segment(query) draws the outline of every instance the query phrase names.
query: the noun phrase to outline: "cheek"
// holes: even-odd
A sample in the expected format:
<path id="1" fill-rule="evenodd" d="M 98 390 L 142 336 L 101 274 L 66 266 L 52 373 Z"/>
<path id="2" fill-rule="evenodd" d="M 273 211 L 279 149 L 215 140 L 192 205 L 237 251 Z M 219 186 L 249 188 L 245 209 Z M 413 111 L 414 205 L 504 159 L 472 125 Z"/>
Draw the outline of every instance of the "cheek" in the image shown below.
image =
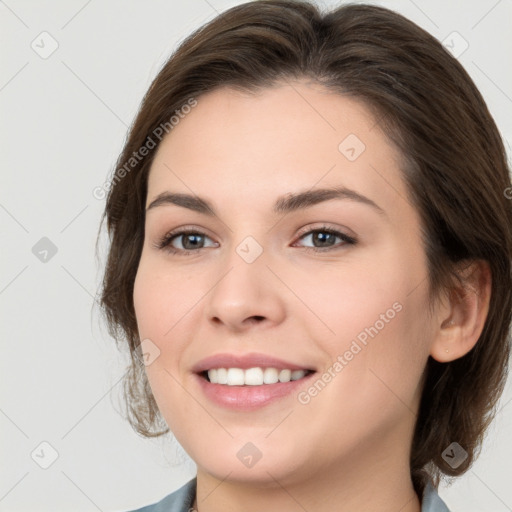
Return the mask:
<path id="1" fill-rule="evenodd" d="M 143 253 L 134 284 L 134 292 L 133 296 L 136 319 L 141 339 L 148 338 L 154 339 L 156 344 L 161 344 L 163 340 L 169 338 L 175 326 L 184 319 L 193 306 L 198 301 L 201 292 L 196 282 L 192 283 L 190 277 L 183 277 L 182 273 L 170 270 L 154 258 L 146 257 Z"/>
<path id="2" fill-rule="evenodd" d="M 329 363 L 318 376 L 322 382 L 315 382 L 298 397 L 305 418 L 324 417 L 329 410 L 329 423 L 312 431 L 312 442 L 316 437 L 329 440 L 323 447 L 327 458 L 331 452 L 340 453 L 364 439 L 371 445 L 397 428 L 414 420 L 420 394 L 419 384 L 428 356 L 428 346 L 424 323 L 423 287 L 407 297 L 408 286 L 393 286 L 391 291 L 365 294 L 354 284 L 353 289 L 346 280 L 346 291 L 352 300 L 347 300 L 344 293 L 337 305 L 325 306 L 323 318 L 336 333 L 317 342 L 329 356 Z M 339 435 L 339 425 L 343 425 L 344 436 Z M 408 435 L 405 429 L 401 435 Z"/>
<path id="3" fill-rule="evenodd" d="M 176 397 L 183 393 L 176 381 L 183 381 L 189 368 L 184 364 L 186 352 L 190 347 L 194 331 L 198 324 L 198 315 L 201 310 L 201 300 L 212 286 L 211 282 L 202 278 L 202 273 L 177 271 L 160 258 L 156 258 L 143 252 L 135 280 L 133 297 L 135 313 L 140 340 L 149 340 L 148 345 L 155 355 L 150 365 L 146 365 L 147 376 L 159 407 L 165 409 L 167 399 L 173 397 L 172 403 Z"/>
<path id="4" fill-rule="evenodd" d="M 332 356 L 348 349 L 352 340 L 358 338 L 363 342 L 384 334 L 393 332 L 401 325 L 413 327 L 423 320 L 425 312 L 425 300 L 422 280 L 418 276 L 423 277 L 421 261 L 415 262 L 406 256 L 391 248 L 379 251 L 378 258 L 373 253 L 348 260 L 346 266 L 326 264 L 313 268 L 293 269 L 283 274 L 283 278 L 293 290 L 295 295 L 301 299 L 301 303 L 291 297 L 290 304 L 296 303 L 294 311 L 295 320 L 305 324 L 312 339 L 323 345 Z M 396 331 L 396 342 L 402 342 L 401 338 Z"/>
<path id="5" fill-rule="evenodd" d="M 190 403 L 183 399 L 182 376 L 180 372 L 179 362 L 185 347 L 187 338 L 185 333 L 187 314 L 198 299 L 197 291 L 186 284 L 190 280 L 179 273 L 166 270 L 159 262 L 143 253 L 134 283 L 134 306 L 140 340 L 149 340 L 157 347 L 152 349 L 152 362 L 145 367 L 146 373 L 152 392 L 160 410 L 170 428 L 180 435 L 182 426 L 187 424 L 186 418 L 189 413 Z"/>
<path id="6" fill-rule="evenodd" d="M 160 281 L 156 279 L 153 273 L 147 272 L 145 266 L 141 264 L 137 273 L 134 285 L 134 292 L 133 296 L 135 313 L 140 339 L 144 339 L 149 338 L 158 344 L 158 339 L 163 332 L 165 315 L 163 313 L 167 309 L 167 305 L 162 301 L 162 286 Z"/>
<path id="7" fill-rule="evenodd" d="M 379 404 L 394 402 L 400 408 L 401 401 L 410 404 L 416 399 L 417 387 L 428 357 L 430 338 L 432 334 L 426 314 L 428 302 L 428 281 L 425 277 L 426 267 L 420 250 L 415 258 L 415 250 L 397 246 L 380 252 L 372 263 L 366 260 L 350 266 L 350 272 L 335 267 L 320 269 L 313 277 L 294 281 L 297 295 L 306 297 L 309 308 L 316 313 L 317 318 L 310 317 L 309 336 L 319 344 L 332 362 L 342 362 L 335 368 L 329 366 L 331 373 L 335 374 L 332 399 L 339 403 L 347 400 L 353 410 L 357 410 L 362 403 L 367 414 L 373 406 L 379 412 Z"/>

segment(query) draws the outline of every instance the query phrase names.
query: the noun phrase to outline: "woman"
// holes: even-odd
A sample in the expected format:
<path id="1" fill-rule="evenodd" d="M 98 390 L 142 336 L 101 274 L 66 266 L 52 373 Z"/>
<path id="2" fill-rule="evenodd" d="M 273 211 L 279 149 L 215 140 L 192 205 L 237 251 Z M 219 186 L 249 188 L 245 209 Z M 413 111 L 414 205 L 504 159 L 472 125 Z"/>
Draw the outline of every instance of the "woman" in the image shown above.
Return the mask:
<path id="1" fill-rule="evenodd" d="M 225 12 L 186 39 L 166 63 L 148 90 L 116 167 L 104 212 L 111 241 L 101 300 L 113 335 L 128 344 L 132 359 L 125 386 L 130 421 L 139 434 L 156 437 L 170 430 L 197 465 L 197 477 L 158 503 L 141 510 L 281 510 L 344 510 L 448 511 L 436 492 L 441 475 L 461 476 L 472 464 L 504 385 L 510 352 L 512 223 L 510 184 L 503 143 L 482 97 L 461 65 L 430 35 L 394 11 L 367 5 L 347 5 L 324 15 L 311 3 L 279 0 L 243 3 Z"/>

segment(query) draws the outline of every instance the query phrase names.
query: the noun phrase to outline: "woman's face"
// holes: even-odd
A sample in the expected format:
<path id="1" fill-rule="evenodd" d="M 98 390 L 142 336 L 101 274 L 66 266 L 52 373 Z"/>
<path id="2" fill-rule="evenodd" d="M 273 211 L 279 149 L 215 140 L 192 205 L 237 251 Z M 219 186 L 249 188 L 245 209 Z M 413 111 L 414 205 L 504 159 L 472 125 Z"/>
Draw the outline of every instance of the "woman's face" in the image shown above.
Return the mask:
<path id="1" fill-rule="evenodd" d="M 146 370 L 155 399 L 172 432 L 201 470 L 219 479 L 290 482 L 322 473 L 375 465 L 390 468 L 394 460 L 408 463 L 409 449 L 421 390 L 420 384 L 434 330 L 428 316 L 427 260 L 421 242 L 419 214 L 408 201 L 399 166 L 399 153 L 391 146 L 370 111 L 358 102 L 304 82 L 294 82 L 250 95 L 223 88 L 197 98 L 198 102 L 160 144 L 149 175 L 144 245 L 135 283 L 134 302 L 140 337 L 146 356 Z M 210 374 L 224 383 L 209 383 L 201 370 L 228 368 Z"/>

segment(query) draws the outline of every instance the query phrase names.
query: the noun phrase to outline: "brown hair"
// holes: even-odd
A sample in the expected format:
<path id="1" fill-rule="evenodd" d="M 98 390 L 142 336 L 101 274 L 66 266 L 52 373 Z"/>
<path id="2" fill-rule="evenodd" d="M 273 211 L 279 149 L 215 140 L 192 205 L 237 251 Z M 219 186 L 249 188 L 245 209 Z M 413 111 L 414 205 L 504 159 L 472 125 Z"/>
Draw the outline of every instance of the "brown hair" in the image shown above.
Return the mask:
<path id="1" fill-rule="evenodd" d="M 420 213 L 432 298 L 456 283 L 456 265 L 476 258 L 488 261 L 493 276 L 489 311 L 481 337 L 470 353 L 450 363 L 440 363 L 429 357 L 425 372 L 424 386 L 411 452 L 411 474 L 416 491 L 421 495 L 429 477 L 437 488 L 441 474 L 456 476 L 465 472 L 477 456 L 485 431 L 496 412 L 496 405 L 505 384 L 510 354 L 510 329 L 512 310 L 512 202 L 504 196 L 510 185 L 505 150 L 497 128 L 482 97 L 466 71 L 433 36 L 399 14 L 385 8 L 368 5 L 345 5 L 323 15 L 315 5 L 303 1 L 261 0 L 232 7 L 185 39 L 159 72 L 145 96 L 116 165 L 104 212 L 111 244 L 106 265 L 101 300 L 110 331 L 117 342 L 128 343 L 132 362 L 124 378 L 128 420 L 139 434 L 153 437 L 168 432 L 153 396 L 139 358 L 140 349 L 133 300 L 133 287 L 144 239 L 145 204 L 148 174 L 156 148 L 142 158 L 130 160 L 184 104 L 204 93 L 226 85 L 249 93 L 286 80 L 308 78 L 334 91 L 360 100 L 373 110 L 381 127 L 403 154 L 403 174 L 412 202 Z M 441 453 L 455 440 L 469 455 L 456 470 L 445 462 Z"/>

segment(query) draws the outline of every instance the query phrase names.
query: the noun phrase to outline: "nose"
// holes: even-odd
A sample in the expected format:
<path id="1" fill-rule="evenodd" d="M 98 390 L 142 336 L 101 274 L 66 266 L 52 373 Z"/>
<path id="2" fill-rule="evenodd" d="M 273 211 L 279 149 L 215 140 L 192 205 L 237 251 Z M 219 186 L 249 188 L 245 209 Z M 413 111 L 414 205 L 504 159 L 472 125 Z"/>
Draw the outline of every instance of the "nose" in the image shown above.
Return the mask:
<path id="1" fill-rule="evenodd" d="M 226 263 L 222 270 L 222 276 L 207 297 L 206 312 L 209 321 L 218 327 L 223 327 L 232 331 L 242 332 L 256 326 L 267 326 L 276 325 L 282 322 L 285 316 L 285 291 L 282 285 L 266 265 L 266 259 L 263 254 L 255 261 L 249 263 L 241 259 L 235 252 Z"/>

